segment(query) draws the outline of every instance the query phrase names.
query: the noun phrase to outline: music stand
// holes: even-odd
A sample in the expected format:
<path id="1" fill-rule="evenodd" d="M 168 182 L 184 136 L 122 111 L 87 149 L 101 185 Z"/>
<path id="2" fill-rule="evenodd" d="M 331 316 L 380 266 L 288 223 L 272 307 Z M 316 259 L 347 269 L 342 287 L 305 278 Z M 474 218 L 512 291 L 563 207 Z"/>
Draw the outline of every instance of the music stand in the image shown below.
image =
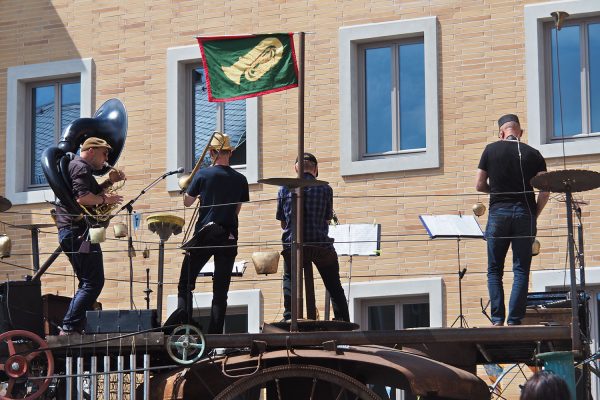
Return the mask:
<path id="1" fill-rule="evenodd" d="M 468 269 L 461 267 L 460 252 L 460 240 L 463 238 L 479 238 L 483 239 L 483 233 L 479 225 L 474 216 L 471 215 L 467 216 L 460 215 L 421 215 L 419 218 L 431 239 L 442 238 L 455 238 L 457 243 L 458 278 L 459 288 L 459 314 L 450 327 L 452 327 L 459 321 L 461 328 L 469 326 L 463 313 L 462 298 L 462 281 Z"/>

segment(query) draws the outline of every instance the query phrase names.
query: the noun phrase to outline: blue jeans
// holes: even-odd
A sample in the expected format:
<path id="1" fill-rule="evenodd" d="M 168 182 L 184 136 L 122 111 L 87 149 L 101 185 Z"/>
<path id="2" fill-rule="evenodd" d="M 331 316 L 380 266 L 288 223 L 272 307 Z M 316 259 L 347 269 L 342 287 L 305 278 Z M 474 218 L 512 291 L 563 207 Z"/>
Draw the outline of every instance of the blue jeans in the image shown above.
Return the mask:
<path id="1" fill-rule="evenodd" d="M 525 205 L 519 204 L 500 207 L 490 210 L 486 231 L 488 262 L 488 288 L 491 304 L 491 316 L 493 324 L 503 323 L 505 319 L 505 310 L 504 293 L 502 280 L 503 276 L 505 259 L 510 245 L 512 246 L 513 258 L 513 272 L 514 276 L 509 305 L 508 324 L 513 325 L 519 325 L 525 316 L 530 268 L 532 256 L 532 245 L 536 232 L 536 217 Z"/>
<path id="2" fill-rule="evenodd" d="M 86 311 L 91 310 L 93 305 L 99 296 L 103 287 L 105 281 L 104 276 L 102 252 L 99 244 L 90 244 L 90 253 L 80 253 L 79 250 L 83 241 L 83 230 L 77 229 L 61 228 L 58 234 L 60 246 L 62 250 L 68 258 L 79 281 L 78 288 L 69 306 L 66 314 L 63 320 L 63 330 L 68 331 L 80 331 L 84 327 L 86 315 Z"/>

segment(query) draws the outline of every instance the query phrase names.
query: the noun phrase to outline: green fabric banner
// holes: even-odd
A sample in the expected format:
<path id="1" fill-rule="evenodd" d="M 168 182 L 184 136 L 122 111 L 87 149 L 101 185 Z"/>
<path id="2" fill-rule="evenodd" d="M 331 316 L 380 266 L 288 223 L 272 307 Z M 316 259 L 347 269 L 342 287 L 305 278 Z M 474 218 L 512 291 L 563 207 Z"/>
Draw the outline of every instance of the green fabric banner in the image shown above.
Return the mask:
<path id="1" fill-rule="evenodd" d="M 198 37 L 202 58 L 203 66 L 206 74 L 208 94 L 208 100 L 212 102 L 221 102 L 244 99 L 284 90 L 298 86 L 298 69 L 294 51 L 293 34 L 288 33 L 241 36 Z"/>

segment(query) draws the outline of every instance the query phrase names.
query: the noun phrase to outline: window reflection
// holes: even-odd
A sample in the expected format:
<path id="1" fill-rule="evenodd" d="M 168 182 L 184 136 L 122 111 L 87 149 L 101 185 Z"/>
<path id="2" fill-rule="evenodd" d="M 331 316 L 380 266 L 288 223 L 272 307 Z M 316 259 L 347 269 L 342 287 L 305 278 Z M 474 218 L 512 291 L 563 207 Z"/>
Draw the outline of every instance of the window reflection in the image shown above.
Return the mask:
<path id="1" fill-rule="evenodd" d="M 562 28 L 558 34 L 558 58 L 557 54 L 557 42 L 555 32 L 555 28 L 551 30 L 552 68 L 553 120 L 554 129 L 553 133 L 554 137 L 568 137 L 582 133 L 581 97 L 580 62 L 580 36 L 579 26 L 569 26 Z"/>
<path id="2" fill-rule="evenodd" d="M 380 153 L 392 150 L 392 128 L 391 95 L 391 52 L 390 48 L 377 48 L 365 50 L 365 96 L 366 153 Z"/>
<path id="3" fill-rule="evenodd" d="M 600 132 L 600 23 L 595 23 L 588 26 L 588 45 L 589 67 L 590 106 L 591 132 Z"/>

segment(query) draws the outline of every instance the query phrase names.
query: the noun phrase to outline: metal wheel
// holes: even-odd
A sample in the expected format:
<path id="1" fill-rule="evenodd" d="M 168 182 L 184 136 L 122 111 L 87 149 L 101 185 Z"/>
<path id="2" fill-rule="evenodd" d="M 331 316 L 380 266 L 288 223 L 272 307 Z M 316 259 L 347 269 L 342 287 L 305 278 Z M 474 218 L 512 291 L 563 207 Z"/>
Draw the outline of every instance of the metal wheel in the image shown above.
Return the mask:
<path id="1" fill-rule="evenodd" d="M 52 381 L 50 377 L 54 374 L 54 361 L 51 351 L 47 349 L 47 343 L 32 332 L 21 330 L 7 331 L 0 335 L 0 373 L 1 377 L 0 396 L 1 400 L 25 399 L 32 400 L 42 396 Z"/>
<path id="2" fill-rule="evenodd" d="M 518 397 L 520 393 L 520 386 L 524 385 L 533 373 L 526 364 L 511 364 L 504 367 L 501 374 L 497 378 L 495 382 L 490 387 L 491 400 L 502 400 L 512 398 L 516 395 Z"/>
<path id="3" fill-rule="evenodd" d="M 254 374 L 240 379 L 231 385 L 215 397 L 214 400 L 256 400 L 260 399 L 277 400 L 334 400 L 381 400 L 381 398 L 361 382 L 347 375 L 331 369 L 314 365 L 283 365 L 264 369 Z"/>
<path id="4" fill-rule="evenodd" d="M 172 360 L 181 365 L 189 365 L 194 363 L 202 357 L 205 349 L 205 340 L 201 331 L 193 325 L 181 325 L 174 329 L 173 333 L 168 338 L 166 344 L 167 351 Z"/>

